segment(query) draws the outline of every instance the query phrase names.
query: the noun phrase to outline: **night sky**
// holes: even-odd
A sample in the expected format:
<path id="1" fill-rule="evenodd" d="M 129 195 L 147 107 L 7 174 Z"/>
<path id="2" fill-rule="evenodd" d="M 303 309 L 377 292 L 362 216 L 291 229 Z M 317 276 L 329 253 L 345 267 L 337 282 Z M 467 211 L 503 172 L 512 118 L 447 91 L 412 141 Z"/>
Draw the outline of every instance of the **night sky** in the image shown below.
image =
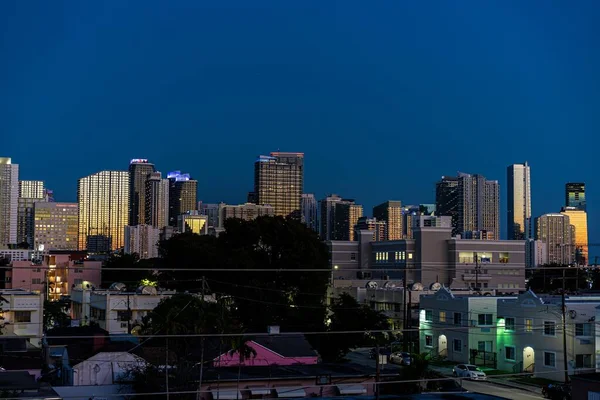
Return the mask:
<path id="1" fill-rule="evenodd" d="M 0 156 L 9 156 L 21 166 L 21 179 L 44 179 L 59 201 L 76 201 L 76 179 L 103 169 L 126 169 L 130 158 L 148 158 L 164 173 L 178 168 L 199 180 L 199 200 L 242 203 L 253 184 L 254 157 L 274 150 L 306 152 L 305 188 L 320 198 L 329 192 L 356 199 L 370 215 L 373 204 L 395 198 L 407 203 L 434 203 L 434 186 L 439 177 L 462 171 L 501 181 L 502 235 L 506 230 L 506 166 L 528 160 L 532 169 L 533 215 L 559 210 L 564 201 L 564 182 L 581 180 L 588 184 L 590 243 L 600 243 L 600 228 L 595 225 L 600 207 L 600 181 L 596 170 L 600 121 L 600 1 L 442 1 L 438 2 L 268 1 L 89 1 L 79 2 L 6 0 L 0 3 Z"/>

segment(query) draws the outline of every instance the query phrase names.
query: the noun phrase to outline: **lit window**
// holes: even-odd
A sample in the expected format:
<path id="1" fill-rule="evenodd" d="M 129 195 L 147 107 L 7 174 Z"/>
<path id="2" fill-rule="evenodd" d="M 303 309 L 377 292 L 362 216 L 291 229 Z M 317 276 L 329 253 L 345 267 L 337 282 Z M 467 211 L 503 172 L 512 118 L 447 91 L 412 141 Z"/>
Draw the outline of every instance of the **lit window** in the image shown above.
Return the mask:
<path id="1" fill-rule="evenodd" d="M 528 318 L 529 319 L 525 319 L 525 331 L 528 332 L 532 332 L 533 330 L 533 320 Z"/>
<path id="2" fill-rule="evenodd" d="M 439 322 L 446 322 L 446 312 L 444 311 L 439 311 Z"/>

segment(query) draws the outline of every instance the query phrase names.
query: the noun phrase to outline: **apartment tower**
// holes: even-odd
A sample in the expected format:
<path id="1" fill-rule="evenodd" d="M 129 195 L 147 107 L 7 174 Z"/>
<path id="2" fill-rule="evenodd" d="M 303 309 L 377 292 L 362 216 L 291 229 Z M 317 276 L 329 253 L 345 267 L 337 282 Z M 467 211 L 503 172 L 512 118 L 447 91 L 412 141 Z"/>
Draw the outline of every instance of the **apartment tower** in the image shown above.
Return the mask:
<path id="1" fill-rule="evenodd" d="M 301 199 L 303 191 L 304 169 L 304 153 L 282 152 L 273 152 L 268 156 L 260 155 L 254 165 L 254 198 L 259 205 L 270 205 L 274 208 L 275 216 L 291 217 L 301 220 Z"/>
<path id="2" fill-rule="evenodd" d="M 507 167 L 507 225 L 508 240 L 523 240 L 532 238 L 531 225 L 531 194 L 530 167 L 526 161 L 524 164 L 514 164 Z"/>
<path id="3" fill-rule="evenodd" d="M 176 227 L 178 226 L 178 218 L 179 216 L 191 211 L 196 211 L 197 203 L 197 181 L 190 178 L 190 174 L 182 174 L 180 170 L 168 173 L 167 178 L 169 181 L 169 225 Z"/>
<path id="4" fill-rule="evenodd" d="M 585 185 L 585 183 L 566 183 L 565 188 L 565 207 L 574 207 L 581 210 L 586 211 Z"/>
<path id="5" fill-rule="evenodd" d="M 34 203 L 45 201 L 46 193 L 43 181 L 29 181 L 19 181 L 19 193 L 17 217 L 17 243 L 22 244 L 27 243 L 28 248 L 33 248 L 34 242 Z"/>
<path id="6" fill-rule="evenodd" d="M 163 179 L 160 172 L 151 172 L 148 176 L 145 182 L 145 194 L 144 198 L 145 202 L 145 217 L 143 223 L 160 229 L 168 225 L 169 215 L 169 188 L 170 184 L 168 179 Z"/>
<path id="7" fill-rule="evenodd" d="M 384 221 L 386 224 L 386 229 L 385 240 L 399 240 L 403 238 L 403 216 L 401 202 L 399 201 L 387 201 L 379 205 L 378 205 L 373 208 L 373 217 L 380 221 Z"/>
<path id="8" fill-rule="evenodd" d="M 4 247 L 8 245 L 17 243 L 17 222 L 18 208 L 19 186 L 19 168 L 18 164 L 13 164 L 10 157 L 0 157 L 0 247 Z"/>
<path id="9" fill-rule="evenodd" d="M 544 260 L 551 264 L 570 264 L 574 261 L 575 251 L 574 247 L 575 243 L 574 236 L 576 231 L 572 224 L 568 215 L 556 213 L 551 213 L 540 216 L 535 219 L 535 240 L 546 244 L 543 248 L 546 252 Z"/>
<path id="10" fill-rule="evenodd" d="M 145 214 L 146 202 L 145 198 L 146 194 L 146 184 L 149 174 L 155 172 L 155 168 L 154 164 L 150 163 L 145 159 L 131 159 L 129 166 L 129 217 L 128 224 L 133 226 L 137 225 L 144 224 L 146 213 Z"/>
<path id="11" fill-rule="evenodd" d="M 78 249 L 93 252 L 105 252 L 122 248 L 124 244 L 124 227 L 128 225 L 129 195 L 129 173 L 125 171 L 102 171 L 78 180 L 78 204 L 79 210 Z"/>
<path id="12" fill-rule="evenodd" d="M 302 222 L 314 231 L 318 233 L 318 208 L 316 199 L 314 194 L 302 194 L 301 201 L 301 208 Z"/>

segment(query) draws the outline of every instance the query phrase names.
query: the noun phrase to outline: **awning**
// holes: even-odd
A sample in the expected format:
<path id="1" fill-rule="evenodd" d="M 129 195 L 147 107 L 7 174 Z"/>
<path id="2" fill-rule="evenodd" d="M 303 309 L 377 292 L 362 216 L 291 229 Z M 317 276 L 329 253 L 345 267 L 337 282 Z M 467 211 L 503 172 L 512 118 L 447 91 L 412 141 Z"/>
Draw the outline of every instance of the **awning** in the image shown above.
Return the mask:
<path id="1" fill-rule="evenodd" d="M 306 397 L 306 393 L 303 387 L 275 387 L 275 390 L 277 394 L 277 397 L 282 398 L 302 398 Z"/>
<path id="2" fill-rule="evenodd" d="M 243 397 L 240 391 L 233 389 L 220 389 L 218 390 L 211 390 L 211 393 L 213 400 L 241 400 L 244 398 Z"/>
<path id="3" fill-rule="evenodd" d="M 270 388 L 263 386 L 258 386 L 254 387 L 248 387 L 248 389 L 253 396 L 256 395 L 264 395 L 262 396 L 270 395 L 271 393 L 271 388 Z"/>
<path id="4" fill-rule="evenodd" d="M 340 395 L 357 395 L 366 394 L 367 390 L 366 389 L 363 385 L 357 384 L 344 384 L 342 385 L 337 385 L 337 389 L 338 389 Z"/>

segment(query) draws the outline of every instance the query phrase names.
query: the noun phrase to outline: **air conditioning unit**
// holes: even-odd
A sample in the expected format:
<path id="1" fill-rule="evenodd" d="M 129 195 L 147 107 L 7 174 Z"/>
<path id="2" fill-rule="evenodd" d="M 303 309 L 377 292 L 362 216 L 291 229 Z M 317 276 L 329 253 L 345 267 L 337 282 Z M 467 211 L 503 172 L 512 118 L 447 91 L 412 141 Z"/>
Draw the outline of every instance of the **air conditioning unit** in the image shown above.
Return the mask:
<path id="1" fill-rule="evenodd" d="M 127 323 L 125 322 L 121 322 L 120 327 L 123 328 L 127 328 Z"/>

